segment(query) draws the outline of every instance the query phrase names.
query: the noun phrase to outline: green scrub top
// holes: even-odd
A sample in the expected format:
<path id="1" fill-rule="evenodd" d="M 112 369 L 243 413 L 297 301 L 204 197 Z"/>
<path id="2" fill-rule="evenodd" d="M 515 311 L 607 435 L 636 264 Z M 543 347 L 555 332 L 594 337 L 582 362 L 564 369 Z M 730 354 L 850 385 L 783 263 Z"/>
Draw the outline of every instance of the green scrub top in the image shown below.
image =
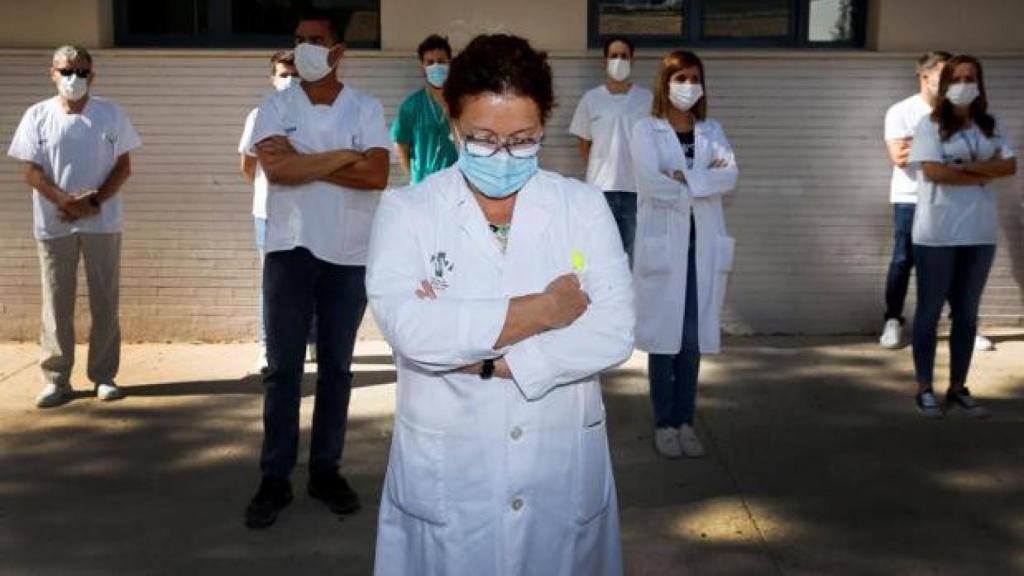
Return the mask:
<path id="1" fill-rule="evenodd" d="M 391 127 L 391 134 L 394 142 L 408 147 L 410 156 L 411 181 L 414 185 L 429 175 L 452 165 L 458 160 L 458 153 L 453 140 L 445 111 L 429 94 L 427 88 L 422 88 L 405 99 L 401 105 Z"/>

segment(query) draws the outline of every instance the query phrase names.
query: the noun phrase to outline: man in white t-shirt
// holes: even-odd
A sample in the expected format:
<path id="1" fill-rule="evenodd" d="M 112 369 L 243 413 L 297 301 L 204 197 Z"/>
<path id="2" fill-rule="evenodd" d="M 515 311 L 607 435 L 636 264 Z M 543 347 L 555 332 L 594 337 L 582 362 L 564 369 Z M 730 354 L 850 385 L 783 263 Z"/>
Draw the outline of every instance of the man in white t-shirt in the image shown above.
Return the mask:
<path id="1" fill-rule="evenodd" d="M 252 140 L 252 136 L 258 108 L 254 108 L 247 116 L 239 146 L 240 162 L 240 169 L 245 178 L 254 185 L 254 192 L 252 210 L 254 225 L 255 242 L 262 267 L 265 256 L 265 235 L 266 231 L 268 184 L 266 176 L 258 163 Z M 270 58 L 270 81 L 274 88 L 279 91 L 287 89 L 299 81 L 294 64 L 294 57 L 291 51 L 278 51 Z M 265 320 L 263 310 L 262 287 L 259 302 L 259 332 L 261 345 L 261 351 L 256 363 L 256 372 L 261 373 L 267 367 L 265 346 L 266 342 Z M 308 342 L 315 345 L 315 315 Z"/>
<path id="2" fill-rule="evenodd" d="M 338 81 L 337 68 L 345 50 L 341 30 L 330 11 L 312 9 L 303 12 L 296 30 L 295 64 L 302 84 L 272 94 L 259 106 L 252 138 L 259 163 L 269 182 L 264 289 L 266 312 L 268 368 L 264 375 L 264 440 L 260 463 L 263 481 L 244 514 L 248 528 L 266 528 L 292 499 L 290 476 L 296 463 L 305 340 L 315 309 L 318 322 L 317 387 L 311 434 L 308 492 L 338 514 L 353 513 L 360 505 L 358 497 L 339 472 L 351 387 L 351 365 L 353 348 L 367 302 L 364 283 L 369 234 L 380 191 L 387 185 L 391 144 L 380 101 Z"/>
<path id="3" fill-rule="evenodd" d="M 885 295 L 886 307 L 880 345 L 891 349 L 898 348 L 901 344 L 903 325 L 905 321 L 903 313 L 913 262 L 912 240 L 911 235 L 917 199 L 918 166 L 908 164 L 914 130 L 921 120 L 930 114 L 935 103 L 940 75 L 945 62 L 952 56 L 948 53 L 938 51 L 925 54 L 918 59 L 916 67 L 919 89 L 917 93 L 891 106 L 886 113 L 884 127 L 884 137 L 889 157 L 894 166 L 890 188 L 890 200 L 893 206 L 895 237 L 893 252 L 886 279 Z"/>
<path id="4" fill-rule="evenodd" d="M 75 351 L 74 313 L 79 259 L 84 259 L 91 317 L 87 374 L 100 400 L 109 401 L 124 397 L 114 380 L 119 368 L 121 334 L 118 316 L 122 207 L 119 191 L 130 175 L 129 152 L 142 144 L 128 117 L 116 103 L 88 94 L 95 77 L 91 55 L 83 47 L 62 46 L 54 53 L 50 74 L 59 94 L 29 107 L 19 123 L 7 154 L 25 163 L 25 180 L 33 190 L 34 230 L 42 272 L 42 373 L 45 384 L 35 403 L 42 408 L 57 406 L 70 399 L 72 390 L 70 381 Z"/>
<path id="5" fill-rule="evenodd" d="M 632 64 L 634 60 L 634 46 L 628 38 L 616 37 L 607 40 L 604 46 L 605 66 L 607 78 L 605 83 L 586 92 L 577 106 L 569 130 L 578 138 L 580 152 L 587 166 L 586 181 L 604 192 L 617 224 L 624 248 L 632 264 L 637 208 L 636 187 L 630 155 L 629 138 L 635 121 L 651 114 L 653 98 L 651 91 L 633 84 L 630 80 Z"/>

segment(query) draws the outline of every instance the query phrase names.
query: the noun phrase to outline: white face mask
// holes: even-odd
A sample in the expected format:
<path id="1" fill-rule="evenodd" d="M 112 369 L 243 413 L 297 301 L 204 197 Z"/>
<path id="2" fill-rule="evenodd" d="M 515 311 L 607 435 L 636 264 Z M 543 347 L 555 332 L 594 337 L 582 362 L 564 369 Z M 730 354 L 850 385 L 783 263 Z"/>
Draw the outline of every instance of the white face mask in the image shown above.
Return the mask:
<path id="1" fill-rule="evenodd" d="M 88 93 L 88 79 L 79 77 L 73 74 L 70 76 L 60 76 L 58 83 L 58 90 L 60 95 L 70 101 L 77 101 L 83 98 Z"/>
<path id="2" fill-rule="evenodd" d="M 689 111 L 700 99 L 703 95 L 703 90 L 702 85 L 695 83 L 671 82 L 669 88 L 669 98 L 672 105 L 681 111 Z"/>
<path id="3" fill-rule="evenodd" d="M 294 51 L 294 56 L 296 68 L 302 79 L 308 82 L 315 82 L 320 80 L 329 74 L 333 69 L 328 60 L 330 50 L 326 47 L 305 43 L 298 44 Z"/>
<path id="4" fill-rule="evenodd" d="M 628 59 L 620 58 L 616 58 L 607 60 L 607 73 L 609 77 L 616 81 L 621 82 L 629 78 L 631 74 L 631 63 Z"/>
<path id="5" fill-rule="evenodd" d="M 295 76 L 290 76 L 288 77 L 275 77 L 273 81 L 273 85 L 277 91 L 282 91 L 287 89 L 294 85 L 298 84 L 300 80 Z"/>
<path id="6" fill-rule="evenodd" d="M 954 106 L 962 107 L 970 105 L 980 94 L 977 83 L 959 83 L 952 84 L 947 88 L 946 97 Z"/>

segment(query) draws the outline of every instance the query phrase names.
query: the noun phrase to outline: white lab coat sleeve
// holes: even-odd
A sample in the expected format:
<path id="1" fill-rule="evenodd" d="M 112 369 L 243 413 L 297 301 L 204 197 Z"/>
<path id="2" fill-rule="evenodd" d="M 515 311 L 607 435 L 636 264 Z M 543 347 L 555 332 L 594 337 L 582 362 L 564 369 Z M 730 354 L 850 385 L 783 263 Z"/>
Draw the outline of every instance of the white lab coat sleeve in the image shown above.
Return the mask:
<path id="1" fill-rule="evenodd" d="M 585 261 L 581 281 L 591 300 L 588 310 L 568 327 L 539 334 L 508 347 L 504 356 L 517 386 L 526 400 L 538 400 L 556 387 L 580 381 L 624 362 L 632 353 L 634 319 L 633 292 L 627 257 L 624 253 L 615 223 L 606 204 L 595 200 L 585 215 L 584 241 L 577 249 L 583 253 Z M 602 200 L 596 193 L 593 199 Z"/>
<path id="2" fill-rule="evenodd" d="M 719 124 L 714 123 L 710 132 L 712 155 L 712 161 L 719 160 L 724 160 L 728 163 L 721 168 L 701 167 L 688 171 L 686 176 L 690 191 L 694 198 L 705 198 L 728 193 L 735 189 L 738 179 L 738 167 L 733 150 Z"/>
<path id="3" fill-rule="evenodd" d="M 437 299 L 419 299 L 414 292 L 427 277 L 419 246 L 414 212 L 402 205 L 400 196 L 405 190 L 391 190 L 386 192 L 377 211 L 370 241 L 366 281 L 367 293 L 372 312 L 379 327 L 395 352 L 422 369 L 431 372 L 446 372 L 499 356 L 493 347 L 504 325 L 509 303 L 507 298 L 477 299 L 454 299 L 440 293 Z"/>
<path id="4" fill-rule="evenodd" d="M 660 201 L 673 203 L 688 199 L 685 186 L 681 183 L 662 173 L 659 168 L 660 151 L 656 135 L 649 121 L 643 120 L 634 124 L 630 141 L 630 150 L 638 194 Z"/>

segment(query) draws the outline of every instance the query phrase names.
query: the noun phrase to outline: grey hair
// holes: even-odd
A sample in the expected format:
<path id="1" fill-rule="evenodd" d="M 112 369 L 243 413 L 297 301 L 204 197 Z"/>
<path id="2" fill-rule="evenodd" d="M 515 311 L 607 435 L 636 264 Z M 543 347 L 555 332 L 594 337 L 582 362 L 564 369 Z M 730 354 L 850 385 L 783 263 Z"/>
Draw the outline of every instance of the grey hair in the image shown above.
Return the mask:
<path id="1" fill-rule="evenodd" d="M 56 64 L 60 59 L 64 59 L 70 63 L 80 59 L 84 60 L 92 65 L 92 57 L 86 48 L 75 45 L 63 45 L 56 49 L 53 55 L 53 63 Z"/>

